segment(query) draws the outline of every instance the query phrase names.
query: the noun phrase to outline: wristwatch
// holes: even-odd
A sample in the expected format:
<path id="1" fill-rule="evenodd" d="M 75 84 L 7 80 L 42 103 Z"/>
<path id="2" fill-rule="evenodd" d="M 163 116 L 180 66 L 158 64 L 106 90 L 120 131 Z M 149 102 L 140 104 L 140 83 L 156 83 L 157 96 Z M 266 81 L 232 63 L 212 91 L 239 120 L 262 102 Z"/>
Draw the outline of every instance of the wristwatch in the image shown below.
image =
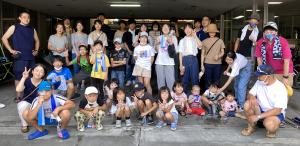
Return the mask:
<path id="1" fill-rule="evenodd" d="M 262 117 L 258 114 L 257 117 L 259 119 Z"/>
<path id="2" fill-rule="evenodd" d="M 288 76 L 283 76 L 283 78 L 288 79 L 290 77 Z"/>

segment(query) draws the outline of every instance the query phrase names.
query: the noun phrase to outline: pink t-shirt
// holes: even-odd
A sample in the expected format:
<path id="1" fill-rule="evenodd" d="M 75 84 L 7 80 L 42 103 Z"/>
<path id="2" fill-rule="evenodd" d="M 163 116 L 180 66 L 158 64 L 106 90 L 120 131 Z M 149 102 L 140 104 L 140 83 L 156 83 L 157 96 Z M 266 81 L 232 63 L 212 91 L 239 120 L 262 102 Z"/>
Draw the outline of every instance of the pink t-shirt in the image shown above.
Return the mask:
<path id="1" fill-rule="evenodd" d="M 221 105 L 224 109 L 224 110 L 228 111 L 226 110 L 230 111 L 234 111 L 235 110 L 237 106 L 237 103 L 234 99 L 232 103 L 231 101 L 231 103 L 226 100 L 223 105 L 222 103 Z"/>
<path id="2" fill-rule="evenodd" d="M 273 47 L 275 42 L 274 40 L 271 46 L 269 43 L 267 43 L 266 48 L 266 63 L 270 65 L 274 68 L 275 72 L 275 74 L 283 74 L 284 67 L 284 60 L 273 60 Z M 291 51 L 289 47 L 289 42 L 288 44 L 287 40 L 282 37 L 280 37 L 281 46 L 282 50 L 282 58 L 285 59 L 290 59 L 289 68 L 289 73 L 293 73 L 293 67 L 292 56 Z M 257 44 L 254 56 L 257 57 L 261 58 L 262 57 L 261 52 L 262 43 L 264 38 L 261 38 L 257 43 Z M 267 42 L 266 39 L 265 41 Z"/>
<path id="3" fill-rule="evenodd" d="M 171 92 L 171 96 L 174 100 L 176 102 L 181 98 L 179 97 L 183 97 L 186 101 L 187 99 L 187 95 L 183 92 L 181 95 L 177 96 L 176 93 L 175 94 L 172 90 Z"/>

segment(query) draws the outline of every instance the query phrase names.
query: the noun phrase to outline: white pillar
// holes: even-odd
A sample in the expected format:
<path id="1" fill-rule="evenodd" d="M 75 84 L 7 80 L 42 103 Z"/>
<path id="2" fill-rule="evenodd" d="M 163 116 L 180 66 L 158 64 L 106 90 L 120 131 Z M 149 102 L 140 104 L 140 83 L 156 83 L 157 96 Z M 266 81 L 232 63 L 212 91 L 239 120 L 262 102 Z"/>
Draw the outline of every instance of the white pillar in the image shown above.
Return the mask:
<path id="1" fill-rule="evenodd" d="M 224 14 L 221 14 L 220 17 L 220 37 L 223 41 L 224 39 Z"/>
<path id="2" fill-rule="evenodd" d="M 263 24 L 267 23 L 269 21 L 268 18 L 268 1 L 270 0 L 264 0 L 264 19 Z"/>

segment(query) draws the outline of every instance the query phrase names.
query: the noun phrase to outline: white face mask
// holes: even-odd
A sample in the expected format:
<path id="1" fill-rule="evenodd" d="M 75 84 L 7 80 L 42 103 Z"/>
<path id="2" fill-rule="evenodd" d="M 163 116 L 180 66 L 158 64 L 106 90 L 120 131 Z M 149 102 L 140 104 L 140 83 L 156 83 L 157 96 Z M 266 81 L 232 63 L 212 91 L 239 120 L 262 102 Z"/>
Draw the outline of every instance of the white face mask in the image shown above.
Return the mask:
<path id="1" fill-rule="evenodd" d="M 97 51 L 97 53 L 102 53 L 102 51 Z"/>
<path id="2" fill-rule="evenodd" d="M 140 42 L 141 45 L 147 45 L 147 43 L 144 43 Z"/>
<path id="3" fill-rule="evenodd" d="M 158 28 L 153 28 L 153 30 L 158 30 Z"/>
<path id="4" fill-rule="evenodd" d="M 140 100 L 144 95 L 143 93 L 141 96 L 137 96 Z"/>
<path id="5" fill-rule="evenodd" d="M 39 92 L 40 94 L 40 95 L 44 96 L 46 94 L 46 90 L 43 90 Z"/>
<path id="6" fill-rule="evenodd" d="M 268 75 L 267 75 L 263 81 L 259 81 L 260 84 L 264 85 L 268 84 L 268 81 L 265 82 L 266 79 Z"/>
<path id="7" fill-rule="evenodd" d="M 65 27 L 69 27 L 71 25 L 65 25 Z"/>
<path id="8" fill-rule="evenodd" d="M 117 49 L 119 48 L 114 48 L 119 51 L 120 49 L 121 51 L 121 48 Z"/>
<path id="9" fill-rule="evenodd" d="M 96 101 L 92 103 L 88 101 L 88 104 L 92 105 L 96 103 Z"/>
<path id="10" fill-rule="evenodd" d="M 62 68 L 61 66 L 60 68 L 54 67 L 55 70 L 61 70 Z"/>

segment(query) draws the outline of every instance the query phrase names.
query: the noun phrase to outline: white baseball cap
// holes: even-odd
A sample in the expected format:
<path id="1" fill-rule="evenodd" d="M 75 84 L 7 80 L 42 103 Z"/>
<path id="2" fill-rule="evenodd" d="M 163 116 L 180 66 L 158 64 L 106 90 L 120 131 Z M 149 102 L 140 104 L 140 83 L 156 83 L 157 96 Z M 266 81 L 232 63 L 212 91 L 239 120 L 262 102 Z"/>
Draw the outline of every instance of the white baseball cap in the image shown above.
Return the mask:
<path id="1" fill-rule="evenodd" d="M 114 44 L 116 42 L 120 42 L 118 43 L 122 44 L 122 39 L 120 38 L 116 38 L 113 43 Z"/>
<path id="2" fill-rule="evenodd" d="M 140 36 L 145 36 L 143 35 L 148 36 L 148 33 L 144 31 L 140 33 Z"/>
<path id="3" fill-rule="evenodd" d="M 85 91 L 85 95 L 87 95 L 93 93 L 97 93 L 98 95 L 98 91 L 97 88 L 93 87 L 95 86 L 89 86 L 91 87 L 87 87 Z"/>

